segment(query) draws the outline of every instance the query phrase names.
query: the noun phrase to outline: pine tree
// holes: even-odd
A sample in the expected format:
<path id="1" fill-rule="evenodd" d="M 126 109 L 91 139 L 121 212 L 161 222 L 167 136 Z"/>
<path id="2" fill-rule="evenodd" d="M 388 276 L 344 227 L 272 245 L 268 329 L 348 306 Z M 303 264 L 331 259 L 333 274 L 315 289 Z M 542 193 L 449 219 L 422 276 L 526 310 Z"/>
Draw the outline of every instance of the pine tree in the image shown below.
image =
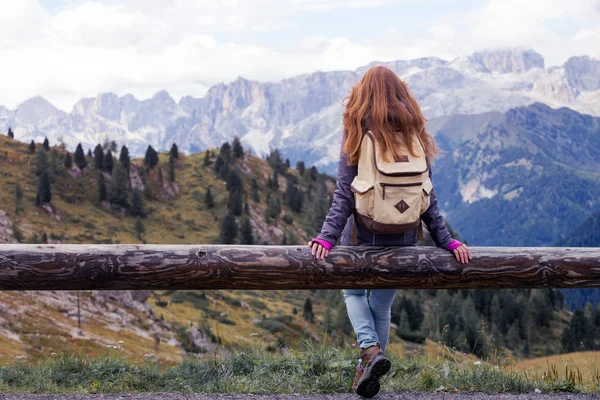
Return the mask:
<path id="1" fill-rule="evenodd" d="M 74 154 L 74 162 L 80 170 L 82 170 L 87 166 L 87 162 L 85 158 L 83 149 L 80 143 L 78 145 Z"/>
<path id="2" fill-rule="evenodd" d="M 172 155 L 169 156 L 168 171 L 169 173 L 168 178 L 170 182 L 175 182 L 175 169 L 176 157 L 175 157 Z"/>
<path id="3" fill-rule="evenodd" d="M 157 151 L 151 146 L 148 146 L 145 156 L 144 163 L 146 165 L 150 168 L 152 169 L 157 165 L 159 160 Z"/>
<path id="4" fill-rule="evenodd" d="M 218 175 L 220 175 L 222 169 L 225 164 L 225 161 L 221 155 L 218 155 L 215 162 L 215 173 Z"/>
<path id="5" fill-rule="evenodd" d="M 50 151 L 50 157 L 49 161 L 50 171 L 50 175 L 51 181 L 54 181 L 54 177 L 58 175 L 62 172 L 61 169 L 61 165 L 64 165 L 64 160 L 62 163 L 60 159 L 61 158 L 57 149 L 53 147 Z"/>
<path id="6" fill-rule="evenodd" d="M 207 150 L 205 153 L 203 164 L 205 167 L 209 165 L 210 165 L 210 152 Z"/>
<path id="7" fill-rule="evenodd" d="M 236 223 L 235 218 L 231 213 L 228 213 L 223 220 L 221 225 L 220 240 L 219 238 L 221 244 L 231 244 L 235 243 L 235 239 L 237 235 L 237 227 Z"/>
<path id="8" fill-rule="evenodd" d="M 226 178 L 226 190 L 230 192 L 237 191 L 241 192 L 243 188 L 242 185 L 242 175 L 238 167 L 233 167 L 229 172 Z"/>
<path id="9" fill-rule="evenodd" d="M 221 167 L 220 174 L 219 173 L 220 179 L 221 179 L 225 181 L 230 171 L 229 163 L 228 165 L 227 163 Z"/>
<path id="10" fill-rule="evenodd" d="M 136 219 L 135 225 L 134 226 L 134 230 L 138 239 L 138 240 L 143 241 L 142 234 L 145 233 L 145 226 L 141 218 L 138 216 Z"/>
<path id="11" fill-rule="evenodd" d="M 21 201 L 23 197 L 23 193 L 22 191 L 19 183 L 16 183 L 14 191 L 14 196 L 15 214 L 18 215 L 21 210 Z"/>
<path id="12" fill-rule="evenodd" d="M 88 149 L 87 156 L 89 159 L 92 159 L 93 157 L 91 150 L 92 149 Z"/>
<path id="13" fill-rule="evenodd" d="M 96 168 L 98 171 L 102 171 L 103 169 L 104 154 L 102 146 L 98 143 L 94 150 L 94 164 Z"/>
<path id="14" fill-rule="evenodd" d="M 232 148 L 233 154 L 235 158 L 242 158 L 244 154 L 244 150 L 242 145 L 238 137 L 236 136 L 235 136 L 232 143 Z"/>
<path id="15" fill-rule="evenodd" d="M 208 187 L 205 194 L 204 201 L 206 207 L 210 209 L 214 207 L 215 203 L 214 200 L 210 187 Z"/>
<path id="16" fill-rule="evenodd" d="M 279 190 L 279 186 L 278 173 L 276 169 L 273 173 L 271 180 L 271 187 L 274 191 L 278 191 Z"/>
<path id="17" fill-rule="evenodd" d="M 324 221 L 328 211 L 327 196 L 326 189 L 324 181 L 318 182 L 315 198 L 313 216 L 313 228 L 319 232 Z"/>
<path id="18" fill-rule="evenodd" d="M 107 191 L 104 176 L 102 172 L 98 172 L 97 183 L 98 191 L 98 195 L 97 200 L 98 198 L 98 203 L 100 203 L 107 200 Z"/>
<path id="19" fill-rule="evenodd" d="M 179 154 L 177 145 L 174 143 L 173 143 L 169 153 L 169 156 L 175 159 L 179 159 Z"/>
<path id="20" fill-rule="evenodd" d="M 250 220 L 248 217 L 244 217 L 242 220 L 240 228 L 240 244 L 248 245 L 252 245 L 254 244 L 254 240 L 252 228 Z"/>
<path id="21" fill-rule="evenodd" d="M 41 241 L 41 243 L 46 244 L 48 243 L 48 238 L 46 232 L 44 232 L 46 231 L 42 232 Z"/>
<path id="22" fill-rule="evenodd" d="M 108 150 L 104 156 L 103 163 L 103 169 L 111 175 L 114 167 L 114 161 L 111 150 Z"/>
<path id="23" fill-rule="evenodd" d="M 125 170 L 120 164 L 116 164 L 113 169 L 113 174 L 108 194 L 108 198 L 110 203 L 121 206 L 126 208 L 129 206 L 128 191 L 129 188 L 127 172 Z"/>
<path id="24" fill-rule="evenodd" d="M 273 220 L 277 220 L 281 212 L 281 206 L 279 198 L 275 196 L 271 196 L 268 201 L 267 203 L 266 216 L 266 220 L 267 222 L 271 222 Z"/>
<path id="25" fill-rule="evenodd" d="M 302 161 L 298 161 L 296 165 L 296 169 L 301 177 L 304 175 L 305 169 L 305 163 Z"/>
<path id="26" fill-rule="evenodd" d="M 291 210 L 297 212 L 301 212 L 303 206 L 304 196 L 302 192 L 298 189 L 296 185 L 288 183 L 284 197 L 288 206 L 289 206 Z"/>
<path id="27" fill-rule="evenodd" d="M 51 190 L 50 181 L 48 172 L 45 169 L 40 175 L 36 196 L 36 205 L 40 205 L 44 203 L 49 203 L 52 197 Z"/>
<path id="28" fill-rule="evenodd" d="M 36 176 L 40 176 L 43 172 L 48 170 L 49 166 L 49 163 L 48 158 L 46 152 L 42 149 L 41 149 L 37 152 L 36 156 L 36 160 L 35 169 Z"/>
<path id="29" fill-rule="evenodd" d="M 8 129 L 7 136 L 12 139 L 14 139 L 14 134 L 10 126 Z"/>
<path id="30" fill-rule="evenodd" d="M 134 189 L 132 193 L 131 204 L 129 211 L 131 215 L 143 218 L 146 216 L 144 200 L 142 193 L 138 189 Z"/>
<path id="31" fill-rule="evenodd" d="M 34 141 L 32 140 L 29 145 L 29 152 L 32 154 L 34 154 L 36 149 L 36 146 Z"/>
<path id="32" fill-rule="evenodd" d="M 285 170 L 288 170 L 290 167 L 290 162 L 289 158 L 286 158 L 285 163 L 284 161 L 284 166 Z"/>
<path id="33" fill-rule="evenodd" d="M 235 191 L 230 192 L 228 197 L 227 206 L 230 213 L 236 216 L 241 216 L 243 209 L 243 204 L 241 192 L 237 190 L 233 190 Z"/>
<path id="34" fill-rule="evenodd" d="M 29 243 L 34 244 L 39 244 L 40 242 L 40 240 L 38 236 L 37 232 L 34 232 L 29 241 Z"/>
<path id="35" fill-rule="evenodd" d="M 271 167 L 274 171 L 283 172 L 283 164 L 279 150 L 276 149 L 271 151 L 268 157 L 268 162 Z"/>
<path id="36" fill-rule="evenodd" d="M 254 178 L 252 179 L 251 190 L 251 196 L 252 200 L 256 202 L 260 202 L 260 199 L 258 191 L 258 184 L 256 178 Z"/>
<path id="37" fill-rule="evenodd" d="M 119 161 L 121 165 L 125 170 L 129 171 L 130 169 L 130 157 L 128 149 L 124 144 L 121 149 L 119 157 Z"/>
<path id="38" fill-rule="evenodd" d="M 303 309 L 303 318 L 308 322 L 313 322 L 314 320 L 314 316 L 312 308 L 312 303 L 310 299 L 311 298 L 307 298 L 304 304 Z"/>
<path id="39" fill-rule="evenodd" d="M 220 155 L 226 163 L 230 163 L 231 161 L 231 145 L 227 142 L 223 143 L 223 144 L 220 149 Z"/>
<path id="40" fill-rule="evenodd" d="M 67 150 L 64 160 L 64 164 L 65 168 L 70 169 L 72 168 L 73 164 L 73 160 L 69 152 Z"/>
<path id="41" fill-rule="evenodd" d="M 47 138 L 46 137 L 43 143 L 43 149 L 47 151 L 49 150 L 49 142 Z"/>

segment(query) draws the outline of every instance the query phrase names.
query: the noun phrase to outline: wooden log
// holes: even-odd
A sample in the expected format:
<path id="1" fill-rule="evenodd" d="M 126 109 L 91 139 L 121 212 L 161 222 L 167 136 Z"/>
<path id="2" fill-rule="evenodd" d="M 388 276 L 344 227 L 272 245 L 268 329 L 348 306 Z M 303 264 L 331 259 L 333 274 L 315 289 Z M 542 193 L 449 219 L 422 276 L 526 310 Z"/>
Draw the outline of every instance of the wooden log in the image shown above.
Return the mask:
<path id="1" fill-rule="evenodd" d="M 335 247 L 325 260 L 315 260 L 307 246 L 236 246 L 214 245 L 36 245 L 8 244 L 0 246 L 0 290 L 191 289 L 276 289 L 409 288 L 575 288 L 600 287 L 600 248 L 533 248 L 475 247 L 471 249 L 473 258 L 469 264 L 459 264 L 449 251 L 430 247 Z"/>

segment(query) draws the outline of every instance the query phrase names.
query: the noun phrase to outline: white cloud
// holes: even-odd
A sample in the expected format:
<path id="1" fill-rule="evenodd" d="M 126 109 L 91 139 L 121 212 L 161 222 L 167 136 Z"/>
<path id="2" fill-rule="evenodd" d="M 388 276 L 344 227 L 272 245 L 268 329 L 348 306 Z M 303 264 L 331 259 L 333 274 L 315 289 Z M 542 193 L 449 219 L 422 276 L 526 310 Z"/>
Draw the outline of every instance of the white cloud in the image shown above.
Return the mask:
<path id="1" fill-rule="evenodd" d="M 81 97 L 109 91 L 121 94 L 130 92 L 143 99 L 165 88 L 176 98 L 185 95 L 201 96 L 213 84 L 230 81 L 239 76 L 260 80 L 275 80 L 316 70 L 352 69 L 375 60 L 436 56 L 448 59 L 483 48 L 519 45 L 531 46 L 545 55 L 550 64 L 556 64 L 575 54 L 596 54 L 600 31 L 598 2 L 574 0 L 567 3 L 560 0 L 487 0 L 477 8 L 438 15 L 422 22 L 423 28 L 415 31 L 398 30 L 395 26 L 388 27 L 383 35 L 350 40 L 343 30 L 334 36 L 324 34 L 319 25 L 307 32 L 299 32 L 297 16 L 323 12 L 335 20 L 340 9 L 370 8 L 395 3 L 405 3 L 407 7 L 417 7 L 417 0 L 247 0 L 203 1 L 168 0 L 84 1 L 67 5 L 53 12 L 46 10 L 35 0 L 2 1 L 0 20 L 3 31 L 0 41 L 0 57 L 3 61 L 0 71 L 0 103 L 12 107 L 29 97 L 40 94 L 67 111 Z M 566 17 L 583 24 L 572 35 L 554 32 L 552 24 Z M 292 34 L 294 41 L 287 41 L 285 48 L 276 48 L 261 39 L 265 34 L 274 36 Z M 345 30 L 351 33 L 353 26 L 347 25 Z"/>

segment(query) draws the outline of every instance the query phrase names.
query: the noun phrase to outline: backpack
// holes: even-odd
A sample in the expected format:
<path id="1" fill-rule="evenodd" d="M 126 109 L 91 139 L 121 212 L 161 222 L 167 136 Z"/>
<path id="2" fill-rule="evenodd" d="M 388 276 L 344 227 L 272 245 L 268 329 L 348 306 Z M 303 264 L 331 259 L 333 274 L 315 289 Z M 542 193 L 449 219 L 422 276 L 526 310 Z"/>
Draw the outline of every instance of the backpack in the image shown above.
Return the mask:
<path id="1" fill-rule="evenodd" d="M 418 157 L 413 157 L 403 144 L 398 144 L 403 148 L 401 159 L 387 162 L 382 158 L 381 149 L 370 130 L 363 136 L 358 164 L 358 172 L 351 185 L 355 200 L 355 218 L 357 222 L 369 231 L 381 234 L 392 234 L 403 233 L 419 227 L 419 237 L 421 237 L 421 216 L 429 207 L 433 186 L 429 176 L 429 169 L 422 144 L 415 134 L 413 141 L 413 148 Z"/>

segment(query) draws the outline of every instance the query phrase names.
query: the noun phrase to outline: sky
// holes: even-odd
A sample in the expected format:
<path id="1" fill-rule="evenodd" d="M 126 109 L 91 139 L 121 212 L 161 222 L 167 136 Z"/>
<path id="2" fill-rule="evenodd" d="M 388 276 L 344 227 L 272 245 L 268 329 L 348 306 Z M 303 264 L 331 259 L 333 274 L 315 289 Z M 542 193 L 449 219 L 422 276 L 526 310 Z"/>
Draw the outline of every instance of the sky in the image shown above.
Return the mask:
<path id="1" fill-rule="evenodd" d="M 186 95 L 202 97 L 212 85 L 241 77 L 262 81 L 275 81 L 300 74 L 322 71 L 355 69 L 370 62 L 434 56 L 449 60 L 481 50 L 509 47 L 533 48 L 544 56 L 547 66 L 560 65 L 570 57 L 580 55 L 600 56 L 600 0 L 247 0 L 0 0 L 0 27 L 0 104 L 12 109 L 28 98 L 40 95 L 67 112 L 81 98 L 106 92 L 131 93 L 141 100 L 165 89 L 177 100 Z"/>

